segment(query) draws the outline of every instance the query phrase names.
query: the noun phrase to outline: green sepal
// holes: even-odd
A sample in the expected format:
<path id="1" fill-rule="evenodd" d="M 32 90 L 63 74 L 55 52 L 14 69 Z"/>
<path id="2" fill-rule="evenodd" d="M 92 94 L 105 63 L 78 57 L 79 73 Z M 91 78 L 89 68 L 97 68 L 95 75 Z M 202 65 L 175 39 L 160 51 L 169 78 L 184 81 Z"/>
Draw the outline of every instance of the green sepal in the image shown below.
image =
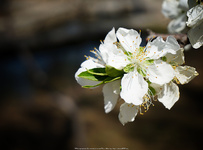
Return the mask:
<path id="1" fill-rule="evenodd" d="M 154 96 L 156 95 L 156 91 L 153 87 L 149 86 L 148 89 L 149 87 L 148 91 L 149 95 Z"/>
<path id="2" fill-rule="evenodd" d="M 141 68 L 142 67 L 138 67 L 137 69 L 138 73 L 144 77 L 146 76 L 146 70 Z"/>
<path id="3" fill-rule="evenodd" d="M 166 55 L 165 57 L 164 55 L 161 59 L 165 62 L 167 61 Z"/>
<path id="4" fill-rule="evenodd" d="M 134 65 L 133 64 L 130 64 L 126 65 L 126 67 L 122 70 L 125 70 L 123 71 L 127 73 L 133 71 L 134 71 Z"/>
<path id="5" fill-rule="evenodd" d="M 82 86 L 83 88 L 87 88 L 96 87 L 103 84 L 107 83 L 112 82 L 114 81 L 122 78 L 121 76 L 117 77 L 109 77 L 108 75 L 108 77 L 98 84 L 96 85 L 91 86 L 91 85 Z"/>
<path id="6" fill-rule="evenodd" d="M 105 69 L 106 72 L 108 76 L 112 77 L 116 77 L 123 76 L 124 73 L 123 70 L 119 70 L 111 66 L 107 65 Z"/>
<path id="7" fill-rule="evenodd" d="M 94 69 L 89 69 L 86 71 L 90 73 L 90 74 L 102 76 L 107 76 L 108 74 L 106 72 L 105 68 L 92 68 Z"/>
<path id="8" fill-rule="evenodd" d="M 92 74 L 92 72 L 88 70 L 87 71 L 81 72 L 78 76 L 78 77 L 90 80 L 95 81 L 102 81 L 104 80 L 109 76 L 105 75 L 107 76 L 102 75 L 98 75 Z"/>

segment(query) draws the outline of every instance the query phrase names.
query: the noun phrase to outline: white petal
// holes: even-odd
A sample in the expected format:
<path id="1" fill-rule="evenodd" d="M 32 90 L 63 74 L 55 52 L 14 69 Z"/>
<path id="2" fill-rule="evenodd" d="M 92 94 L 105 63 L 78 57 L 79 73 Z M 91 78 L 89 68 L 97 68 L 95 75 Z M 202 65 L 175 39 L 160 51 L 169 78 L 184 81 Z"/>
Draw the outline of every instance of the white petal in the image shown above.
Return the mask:
<path id="1" fill-rule="evenodd" d="M 178 50 L 176 54 L 171 54 L 169 53 L 164 56 L 168 59 L 167 60 L 166 62 L 176 66 L 178 65 L 182 65 L 185 61 L 184 60 L 184 52 L 183 54 L 184 50 L 184 48 L 183 50 L 182 48 Z"/>
<path id="2" fill-rule="evenodd" d="M 129 122 L 133 122 L 138 112 L 138 108 L 136 107 L 139 107 L 131 104 L 125 103 L 123 103 L 120 107 L 120 112 L 118 117 L 119 117 L 120 122 L 124 125 Z"/>
<path id="3" fill-rule="evenodd" d="M 187 12 L 188 19 L 187 23 L 186 21 L 187 26 L 192 27 L 197 25 L 201 23 L 203 19 L 203 5 L 200 4 L 192 8 Z"/>
<path id="4" fill-rule="evenodd" d="M 178 101 L 179 97 L 179 89 L 177 85 L 175 83 L 171 82 L 167 84 L 164 84 L 162 91 L 158 96 L 158 100 L 162 103 L 163 103 L 163 104 L 166 108 L 171 109 L 172 106 Z"/>
<path id="5" fill-rule="evenodd" d="M 175 74 L 174 70 L 171 65 L 170 65 L 165 62 L 160 60 L 157 60 L 153 62 L 155 63 L 149 66 L 148 67 L 146 71 L 147 71 L 147 77 L 149 78 L 150 82 L 162 85 L 166 83 L 169 83 L 173 78 Z"/>
<path id="6" fill-rule="evenodd" d="M 186 32 L 187 28 L 186 30 L 186 24 L 187 18 L 186 13 L 184 13 L 182 14 L 175 19 L 172 20 L 168 25 L 168 31 L 171 33 L 181 33 Z"/>
<path id="7" fill-rule="evenodd" d="M 106 64 L 115 68 L 119 70 L 121 70 L 125 67 L 126 67 L 127 64 L 129 64 L 129 60 L 128 60 L 126 55 L 124 54 L 123 56 L 115 55 L 113 55 L 109 56 L 109 58 Z"/>
<path id="8" fill-rule="evenodd" d="M 179 8 L 180 8 L 187 11 L 189 8 L 188 0 L 179 0 Z M 194 0 L 192 0 L 192 1 L 193 1 Z"/>
<path id="9" fill-rule="evenodd" d="M 117 48 L 116 45 L 112 44 L 108 43 L 110 44 L 101 44 L 100 46 L 100 50 L 103 58 L 107 66 L 108 65 L 109 65 L 117 69 L 121 69 L 120 70 L 124 68 L 129 62 L 127 58 L 127 54 L 126 56 L 122 50 Z"/>
<path id="10" fill-rule="evenodd" d="M 193 7 L 197 5 L 197 4 L 195 0 L 179 0 L 179 8 L 184 9 L 182 10 L 186 11 Z"/>
<path id="11" fill-rule="evenodd" d="M 140 34 L 135 30 L 131 29 L 119 28 L 116 33 L 117 36 L 121 44 L 125 50 L 130 52 L 132 53 L 137 49 L 139 49 L 139 45 L 141 44 L 142 39 L 140 38 Z"/>
<path id="12" fill-rule="evenodd" d="M 102 58 L 105 63 L 107 63 L 109 58 L 109 54 L 110 55 L 114 52 L 112 52 L 114 49 L 117 50 L 116 45 L 115 45 L 112 43 L 107 43 L 103 44 L 100 44 L 99 48 Z"/>
<path id="13" fill-rule="evenodd" d="M 202 46 L 203 44 L 203 33 L 202 35 L 203 31 L 203 22 L 198 25 L 192 28 L 188 31 L 188 36 L 189 40 L 193 47 L 194 48 L 196 49 Z"/>
<path id="14" fill-rule="evenodd" d="M 155 83 L 151 83 L 150 86 L 154 88 L 156 92 L 156 95 L 160 94 L 161 90 L 162 92 L 163 86 L 164 85 L 160 85 Z"/>
<path id="15" fill-rule="evenodd" d="M 176 54 L 176 50 L 177 52 L 180 48 L 179 44 L 178 43 L 174 37 L 171 36 L 167 37 L 166 41 L 164 41 L 161 37 L 157 37 L 156 39 L 151 42 L 148 42 L 147 46 L 146 47 L 146 52 L 144 53 L 148 54 L 145 56 L 148 57 L 151 59 L 157 59 L 166 55 L 167 53 Z"/>
<path id="16" fill-rule="evenodd" d="M 175 70 L 177 79 L 178 79 L 181 84 L 185 84 L 189 82 L 195 77 L 199 74 L 197 73 L 195 68 L 188 66 L 177 66 Z"/>
<path id="17" fill-rule="evenodd" d="M 96 63 L 91 59 L 87 59 L 89 60 L 85 60 L 81 65 L 81 67 L 86 69 L 99 68 L 103 68 L 104 66 L 104 65 L 97 63 Z"/>
<path id="18" fill-rule="evenodd" d="M 104 43 L 111 43 L 112 44 L 117 41 L 115 32 L 115 28 L 112 28 L 112 29 L 106 36 L 104 40 Z"/>
<path id="19" fill-rule="evenodd" d="M 120 80 L 116 80 L 116 81 L 111 82 L 104 85 L 103 89 L 104 101 L 104 105 L 105 113 L 109 113 L 115 106 L 117 103 L 118 97 L 119 99 L 120 90 L 120 86 L 121 82 Z"/>
<path id="20" fill-rule="evenodd" d="M 164 15 L 164 16 L 172 19 L 177 17 L 181 12 L 181 10 L 182 9 L 178 8 L 179 2 L 176 0 L 164 0 L 162 4 L 162 12 Z"/>
<path id="21" fill-rule="evenodd" d="M 122 90 L 121 91 L 121 95 L 120 93 L 122 100 L 123 98 L 126 103 L 131 103 L 135 105 L 139 105 L 142 104 L 143 100 L 143 96 L 147 93 L 148 89 L 148 85 L 146 81 L 142 78 L 144 77 L 138 73 L 134 71 L 135 72 L 130 72 L 127 74 L 125 74 L 121 81 L 121 86 Z"/>

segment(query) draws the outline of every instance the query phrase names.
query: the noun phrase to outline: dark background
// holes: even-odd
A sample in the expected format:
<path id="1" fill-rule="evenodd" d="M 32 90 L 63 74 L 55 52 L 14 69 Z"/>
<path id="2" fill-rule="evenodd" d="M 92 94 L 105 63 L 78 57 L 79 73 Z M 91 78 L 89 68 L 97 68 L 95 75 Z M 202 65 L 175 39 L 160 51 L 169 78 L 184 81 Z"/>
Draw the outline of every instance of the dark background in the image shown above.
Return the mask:
<path id="1" fill-rule="evenodd" d="M 142 29 L 142 34 L 143 40 L 147 35 L 146 28 L 161 33 L 166 33 L 169 20 L 165 18 L 161 13 L 161 8 L 162 0 L 155 0 L 153 1 L 143 0 L 33 0 L 1 0 L 0 3 L 0 149 L 19 150 L 45 149 L 54 150 L 66 150 L 84 147 L 95 148 L 127 148 L 131 150 L 146 150 L 150 149 L 159 150 L 181 150 L 202 149 L 203 119 L 202 101 L 203 83 L 202 75 L 203 71 L 202 60 L 203 52 L 203 48 L 196 50 L 192 49 L 185 52 L 186 60 L 186 65 L 192 66 L 196 68 L 200 75 L 186 85 L 179 85 L 180 91 L 180 99 L 169 112 L 160 102 L 154 102 L 155 106 L 143 115 L 138 115 L 133 123 L 129 123 L 124 126 L 118 120 L 119 107 L 118 106 L 109 114 L 104 114 L 103 103 L 103 96 L 101 91 L 101 87 L 94 90 L 83 89 L 75 82 L 74 75 L 80 65 L 85 59 L 83 56 L 89 54 L 89 50 L 99 46 L 99 41 L 104 39 L 106 34 L 114 27 L 118 30 L 118 27 L 132 28 L 138 30 Z M 144 40 L 142 44 L 146 44 Z"/>

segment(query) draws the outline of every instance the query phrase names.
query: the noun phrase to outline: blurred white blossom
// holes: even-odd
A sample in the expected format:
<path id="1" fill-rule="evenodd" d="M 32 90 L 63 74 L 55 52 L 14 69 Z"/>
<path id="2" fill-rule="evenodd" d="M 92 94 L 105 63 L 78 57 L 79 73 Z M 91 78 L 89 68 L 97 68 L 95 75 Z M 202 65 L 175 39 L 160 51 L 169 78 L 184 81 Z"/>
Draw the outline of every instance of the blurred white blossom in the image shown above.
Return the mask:
<path id="1" fill-rule="evenodd" d="M 188 19 L 187 23 L 186 21 L 188 27 L 192 27 L 191 28 L 188 32 L 188 37 L 193 47 L 194 48 L 196 49 L 202 46 L 203 44 L 203 5 L 200 4 L 192 8 L 187 12 Z"/>
<path id="2" fill-rule="evenodd" d="M 202 46 L 203 40 L 202 28 L 203 26 L 203 6 L 201 1 L 189 0 L 164 0 L 162 4 L 162 13 L 163 13 L 165 17 L 172 19 L 170 23 L 168 25 L 168 31 L 171 33 L 187 33 L 191 44 L 192 44 L 193 48 L 197 49 L 198 48 Z"/>

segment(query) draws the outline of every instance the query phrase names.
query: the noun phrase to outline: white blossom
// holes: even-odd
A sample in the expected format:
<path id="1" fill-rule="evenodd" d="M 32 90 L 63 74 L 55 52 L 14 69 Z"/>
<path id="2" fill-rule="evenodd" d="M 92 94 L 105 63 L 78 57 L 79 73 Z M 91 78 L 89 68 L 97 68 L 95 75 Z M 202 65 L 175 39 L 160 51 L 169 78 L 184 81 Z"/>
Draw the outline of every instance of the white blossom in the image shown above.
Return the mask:
<path id="1" fill-rule="evenodd" d="M 183 51 L 174 37 L 170 36 L 165 41 L 160 37 L 148 42 L 145 48 L 140 45 L 142 40 L 139 33 L 135 30 L 131 29 L 119 28 L 116 33 L 114 27 L 107 35 L 104 41 L 99 45 L 99 50 L 91 51 L 96 57 L 86 57 L 87 59 L 81 65 L 75 75 L 77 81 L 82 87 L 94 88 L 103 84 L 104 106 L 105 113 L 109 113 L 115 106 L 120 98 L 125 102 L 120 107 L 120 112 L 118 118 L 123 125 L 134 120 L 139 111 L 143 115 L 143 108 L 146 112 L 152 104 L 153 105 L 153 101 L 156 99 L 163 104 L 166 108 L 171 109 L 174 104 L 179 100 L 179 87 L 175 84 L 185 84 L 192 80 L 198 74 L 194 68 L 189 66 L 180 66 L 185 63 Z"/>
<path id="2" fill-rule="evenodd" d="M 192 28 L 188 31 L 188 37 L 193 47 L 194 48 L 196 49 L 202 46 L 203 44 L 203 5 L 200 4 L 192 8 L 187 12 L 188 20 L 186 23 L 188 24 L 186 25 Z"/>
<path id="3" fill-rule="evenodd" d="M 203 44 L 203 6 L 201 0 L 200 2 L 193 0 L 164 0 L 162 4 L 162 13 L 163 13 L 165 17 L 172 19 L 168 25 L 168 31 L 171 33 L 187 33 L 189 40 L 192 45 L 192 47 L 196 49 L 202 46 Z"/>

